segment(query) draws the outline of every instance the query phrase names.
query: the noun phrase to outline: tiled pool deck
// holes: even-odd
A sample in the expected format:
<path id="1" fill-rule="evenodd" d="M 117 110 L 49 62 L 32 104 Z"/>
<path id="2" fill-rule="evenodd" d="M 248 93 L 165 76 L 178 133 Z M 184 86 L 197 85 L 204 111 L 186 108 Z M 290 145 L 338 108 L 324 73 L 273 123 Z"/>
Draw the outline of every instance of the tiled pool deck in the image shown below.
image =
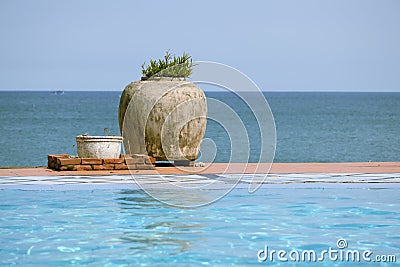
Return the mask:
<path id="1" fill-rule="evenodd" d="M 0 169 L 0 189 L 20 189 L 33 190 L 38 189 L 42 190 L 65 189 L 100 188 L 124 188 L 129 189 L 138 188 L 137 181 L 142 185 L 158 187 L 177 183 L 182 186 L 199 186 L 211 184 L 218 186 L 231 185 L 237 183 L 242 186 L 247 186 L 255 177 L 258 182 L 262 181 L 269 169 L 270 164 L 234 164 L 214 163 L 203 168 L 197 167 L 186 167 L 182 168 L 168 167 L 160 167 L 155 170 L 118 171 L 86 171 L 82 172 L 72 171 L 57 172 L 43 167 L 31 168 L 6 168 Z M 299 186 L 325 184 L 367 185 L 371 187 L 391 186 L 400 187 L 400 162 L 360 162 L 351 163 L 273 163 L 266 178 L 262 183 L 268 185 L 294 185 Z"/>

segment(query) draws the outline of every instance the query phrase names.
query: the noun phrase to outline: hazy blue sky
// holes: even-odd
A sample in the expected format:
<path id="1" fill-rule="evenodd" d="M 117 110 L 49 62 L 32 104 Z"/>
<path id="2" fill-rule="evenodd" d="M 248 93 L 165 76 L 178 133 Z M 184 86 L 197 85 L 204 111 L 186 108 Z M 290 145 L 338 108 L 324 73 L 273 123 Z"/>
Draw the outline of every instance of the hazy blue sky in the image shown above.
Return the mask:
<path id="1" fill-rule="evenodd" d="M 344 0 L 324 1 L 320 0 L 238 1 L 158 1 L 44 0 L 0 0 L 0 89 L 103 89 L 122 90 L 128 82 L 141 78 L 140 65 L 150 58 L 161 57 L 169 47 L 177 54 L 189 52 L 195 60 L 209 60 L 227 64 L 245 73 L 264 90 L 293 90 L 400 91 L 400 0 Z"/>

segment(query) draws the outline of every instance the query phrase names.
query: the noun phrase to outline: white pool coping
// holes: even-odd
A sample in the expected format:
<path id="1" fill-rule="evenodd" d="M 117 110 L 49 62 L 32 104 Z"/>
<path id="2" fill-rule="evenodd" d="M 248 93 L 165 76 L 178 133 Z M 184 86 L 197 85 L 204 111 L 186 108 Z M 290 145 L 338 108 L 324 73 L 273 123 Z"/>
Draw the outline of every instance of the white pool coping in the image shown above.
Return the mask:
<path id="1" fill-rule="evenodd" d="M 218 174 L 174 175 L 148 175 L 144 174 L 136 175 L 117 175 L 95 176 L 0 176 L 0 190 L 85 190 L 108 189 L 139 189 L 143 186 L 147 187 L 162 188 L 173 188 L 177 185 L 182 187 L 195 188 L 217 189 L 222 188 L 231 187 L 236 184 L 236 188 L 248 188 L 255 175 L 257 183 L 262 183 L 262 188 L 328 188 L 333 187 L 356 188 L 400 188 L 400 173 L 302 173 L 272 174 Z"/>

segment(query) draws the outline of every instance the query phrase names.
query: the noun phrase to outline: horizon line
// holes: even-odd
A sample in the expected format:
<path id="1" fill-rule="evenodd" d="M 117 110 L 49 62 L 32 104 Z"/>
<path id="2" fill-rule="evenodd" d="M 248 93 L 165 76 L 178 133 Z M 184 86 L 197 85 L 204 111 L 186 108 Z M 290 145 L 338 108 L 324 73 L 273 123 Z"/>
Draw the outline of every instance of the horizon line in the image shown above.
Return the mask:
<path id="1" fill-rule="evenodd" d="M 54 92 L 58 91 L 69 92 L 91 92 L 89 91 L 96 92 L 122 92 L 124 89 L 119 90 L 115 89 L 28 89 L 0 89 L 0 92 L 19 92 L 17 91 L 24 92 Z M 287 90 L 272 89 L 268 90 L 261 90 L 261 92 L 326 92 L 349 93 L 358 93 L 356 92 L 365 93 L 369 92 L 374 93 L 400 93 L 400 89 L 390 90 L 385 89 L 381 90 L 321 90 Z M 230 92 L 227 90 L 209 90 L 204 90 L 204 92 Z M 257 91 L 240 91 L 243 92 L 259 92 Z"/>

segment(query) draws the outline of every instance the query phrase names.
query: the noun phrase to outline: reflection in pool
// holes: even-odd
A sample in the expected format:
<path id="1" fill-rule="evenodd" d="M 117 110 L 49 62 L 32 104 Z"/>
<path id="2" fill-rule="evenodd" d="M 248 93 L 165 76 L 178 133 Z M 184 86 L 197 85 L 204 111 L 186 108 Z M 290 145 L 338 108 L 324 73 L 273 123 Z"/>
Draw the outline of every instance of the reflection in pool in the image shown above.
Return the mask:
<path id="1" fill-rule="evenodd" d="M 334 188 L 293 188 L 282 186 L 282 188 L 263 188 L 254 194 L 249 194 L 246 189 L 236 189 L 223 199 L 205 207 L 190 209 L 175 208 L 159 202 L 148 196 L 140 190 L 94 190 L 46 191 L 1 190 L 0 227 L 0 265 L 37 266 L 85 265 L 102 266 L 169 266 L 191 266 L 206 265 L 215 266 L 259 264 L 256 253 L 267 245 L 272 249 L 310 249 L 321 250 L 328 247 L 335 247 L 338 238 L 347 239 L 349 249 L 368 249 L 376 253 L 397 254 L 400 248 L 400 193 L 398 188 L 370 189 L 338 187 Z M 346 266 L 364 266 L 360 263 L 342 263 Z M 310 264 L 297 262 L 296 266 Z M 329 260 L 322 264 L 333 265 Z"/>

